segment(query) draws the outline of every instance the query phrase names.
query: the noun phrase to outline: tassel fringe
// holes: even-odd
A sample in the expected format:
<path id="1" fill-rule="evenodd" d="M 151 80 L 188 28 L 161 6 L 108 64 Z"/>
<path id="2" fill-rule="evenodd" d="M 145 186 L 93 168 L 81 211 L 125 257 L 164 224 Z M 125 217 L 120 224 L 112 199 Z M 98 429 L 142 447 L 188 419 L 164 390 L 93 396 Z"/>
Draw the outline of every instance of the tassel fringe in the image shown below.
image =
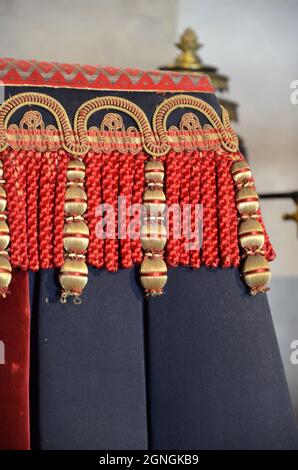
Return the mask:
<path id="1" fill-rule="evenodd" d="M 202 264 L 210 268 L 238 266 L 240 262 L 240 252 L 238 232 L 240 218 L 236 199 L 241 187 L 235 183 L 231 169 L 235 160 L 243 161 L 242 156 L 234 154 L 232 159 L 228 153 L 211 151 L 176 152 L 172 150 L 162 159 L 165 169 L 164 185 L 167 206 L 171 209 L 167 215 L 167 242 L 164 255 L 167 266 L 187 265 L 198 269 Z M 2 162 L 7 202 L 7 221 L 10 236 L 9 257 L 13 268 L 36 271 L 41 268 L 62 267 L 64 263 L 63 231 L 65 224 L 65 194 L 67 186 L 67 166 L 71 157 L 63 150 L 49 152 L 5 150 L 0 156 Z M 87 208 L 85 219 L 89 229 L 89 244 L 86 255 L 88 264 L 114 272 L 120 267 L 129 268 L 142 262 L 144 258 L 140 236 L 142 199 L 145 189 L 145 164 L 149 158 L 143 151 L 137 154 L 113 152 L 100 154 L 90 151 L 83 159 L 86 168 L 85 187 L 87 198 Z M 265 240 L 262 251 L 269 262 L 274 259 L 275 253 L 265 229 L 259 208 L 255 215 L 263 228 Z M 198 230 L 197 205 L 202 204 L 203 236 L 201 240 L 194 237 Z M 183 221 L 180 225 L 176 209 L 182 208 L 188 204 L 189 212 L 183 214 Z M 118 196 L 125 199 L 126 208 L 118 206 Z M 101 207 L 102 202 L 113 208 L 112 212 Z M 134 211 L 128 214 L 128 209 L 133 204 Z M 129 233 L 129 229 L 133 229 L 134 237 Z M 118 227 L 118 210 L 121 222 Z M 246 184 L 253 185 L 253 179 Z M 104 236 L 98 237 L 98 231 Z"/>

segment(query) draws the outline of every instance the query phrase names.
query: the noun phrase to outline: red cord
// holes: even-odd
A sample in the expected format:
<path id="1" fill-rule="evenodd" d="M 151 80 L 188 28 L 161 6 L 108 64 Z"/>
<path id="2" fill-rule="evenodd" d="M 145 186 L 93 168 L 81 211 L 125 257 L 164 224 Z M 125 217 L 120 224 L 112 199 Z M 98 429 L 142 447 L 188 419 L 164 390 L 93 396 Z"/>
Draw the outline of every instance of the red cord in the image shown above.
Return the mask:
<path id="1" fill-rule="evenodd" d="M 145 162 L 147 158 L 143 152 L 141 152 L 135 156 L 135 165 L 133 186 L 132 203 L 134 205 L 141 205 L 145 186 L 145 181 L 144 172 Z M 137 235 L 135 238 L 131 239 L 131 250 L 133 263 L 140 264 L 143 259 L 143 255 L 141 243 L 140 238 L 140 225 L 141 215 L 140 211 L 136 211 L 130 222 L 132 227 L 134 227 L 134 231 Z"/>
<path id="2" fill-rule="evenodd" d="M 200 203 L 200 173 L 201 157 L 199 151 L 194 151 L 191 157 L 191 168 L 190 191 L 191 215 L 191 230 L 192 234 L 195 233 L 195 237 L 190 240 L 194 245 L 190 252 L 190 263 L 193 268 L 199 268 L 201 263 L 200 262 L 200 249 L 199 247 L 200 241 L 199 237 L 200 231 L 198 224 L 200 224 L 200 220 L 195 220 L 199 215 L 197 211 L 196 205 Z"/>
<path id="3" fill-rule="evenodd" d="M 105 266 L 108 271 L 117 271 L 118 267 L 118 241 L 117 236 L 118 226 L 117 222 L 118 208 L 118 191 L 119 169 L 119 152 L 113 152 L 109 154 L 104 154 L 103 158 L 102 179 L 102 183 L 103 201 L 113 209 L 113 213 L 109 212 L 105 218 L 107 222 L 107 227 L 111 232 L 109 236 L 114 238 L 106 238 L 104 241 L 104 258 Z"/>
<path id="4" fill-rule="evenodd" d="M 180 184 L 180 197 L 181 219 L 181 229 L 180 260 L 180 265 L 188 265 L 190 260 L 190 252 L 188 248 L 189 240 L 189 236 L 191 220 L 191 215 L 187 206 L 190 202 L 190 187 L 191 165 L 191 155 L 189 152 L 185 152 L 182 157 L 181 183 Z"/>
<path id="5" fill-rule="evenodd" d="M 40 205 L 39 218 L 39 256 L 41 269 L 47 269 L 53 266 L 53 230 L 54 208 L 54 193 L 56 174 L 56 161 L 57 153 L 46 152 L 41 155 L 41 165 L 40 182 L 39 201 Z"/>
<path id="6" fill-rule="evenodd" d="M 65 221 L 64 220 L 64 210 L 65 198 L 67 179 L 67 166 L 69 157 L 64 150 L 59 150 L 57 157 L 57 174 L 55 192 L 55 200 L 54 223 L 54 245 L 53 258 L 55 267 L 61 267 L 64 262 L 63 230 Z"/>
<path id="7" fill-rule="evenodd" d="M 89 231 L 89 243 L 87 255 L 87 260 L 89 264 L 98 268 L 102 268 L 104 263 L 104 240 L 97 235 L 96 230 L 100 228 L 102 219 L 101 214 L 96 214 L 96 210 L 102 202 L 102 191 L 101 184 L 103 155 L 92 152 L 88 152 L 85 162 L 86 166 L 86 189 L 88 204 L 86 219 L 88 221 Z"/>
<path id="8" fill-rule="evenodd" d="M 121 237 L 119 241 L 120 245 L 121 265 L 125 268 L 131 268 L 133 264 L 131 246 L 130 239 L 130 235 L 131 234 L 127 233 L 130 220 L 128 213 L 129 208 L 132 202 L 133 179 L 134 175 L 134 156 L 131 154 L 121 154 L 119 157 L 120 164 L 119 175 L 119 195 L 125 199 L 125 204 L 123 204 L 123 210 L 121 210 L 121 233 L 119 234 Z M 121 205 L 122 208 L 122 202 Z"/>
<path id="9" fill-rule="evenodd" d="M 225 156 L 218 156 L 216 164 L 217 168 L 217 180 L 218 202 L 218 206 L 219 248 L 221 265 L 225 267 L 231 267 L 231 261 L 230 230 L 231 219 L 230 206 L 229 202 L 230 198 L 229 191 L 232 188 L 229 188 L 228 180 L 230 176 L 230 160 Z M 233 190 L 232 197 L 234 194 Z"/>
<path id="10" fill-rule="evenodd" d="M 5 150 L 2 155 L 6 195 L 7 199 L 7 205 L 8 221 L 10 233 L 10 260 L 12 267 L 19 267 L 20 256 L 19 229 L 18 200 L 18 195 L 16 189 L 17 174 L 16 171 L 16 164 L 17 152 L 15 151 Z"/>
<path id="11" fill-rule="evenodd" d="M 180 229 L 180 225 L 179 214 L 174 210 L 174 206 L 179 204 L 179 198 L 183 153 L 175 153 L 174 151 L 170 151 L 165 160 L 166 179 L 165 183 L 166 191 L 166 198 L 167 206 L 170 211 L 168 211 L 168 239 L 166 247 L 166 259 L 168 266 L 174 267 L 178 266 L 180 259 L 180 250 L 181 240 L 175 235 L 174 230 L 178 232 L 178 236 Z"/>
<path id="12" fill-rule="evenodd" d="M 40 152 L 29 151 L 26 156 L 27 162 L 27 239 L 28 247 L 29 269 L 33 271 L 38 271 L 39 267 L 38 246 L 38 231 L 37 233 L 38 225 L 38 185 L 40 165 Z"/>
<path id="13" fill-rule="evenodd" d="M 203 240 L 201 261 L 208 267 L 217 267 L 219 263 L 218 250 L 218 238 L 217 215 L 216 177 L 215 156 L 213 150 L 208 152 L 203 152 L 201 167 L 201 202 L 203 205 Z"/>

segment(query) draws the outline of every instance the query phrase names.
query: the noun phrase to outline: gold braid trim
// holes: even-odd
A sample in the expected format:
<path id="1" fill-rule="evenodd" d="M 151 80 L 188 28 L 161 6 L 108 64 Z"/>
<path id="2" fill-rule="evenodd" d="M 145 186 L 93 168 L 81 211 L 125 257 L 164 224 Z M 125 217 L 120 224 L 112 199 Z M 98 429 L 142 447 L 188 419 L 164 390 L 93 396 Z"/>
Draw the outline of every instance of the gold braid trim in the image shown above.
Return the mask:
<path id="1" fill-rule="evenodd" d="M 92 147 L 92 138 L 97 138 L 99 142 L 105 141 L 106 135 L 97 135 L 92 126 L 92 137 L 87 126 L 89 118 L 96 112 L 102 110 L 114 110 L 125 113 L 135 121 L 138 129 L 131 128 L 127 136 L 117 136 L 118 140 L 122 138 L 125 145 L 129 141 L 134 145 L 140 144 L 146 152 L 154 157 L 159 157 L 165 155 L 174 147 L 173 143 L 182 142 L 180 129 L 171 126 L 171 137 L 167 128 L 167 120 L 170 114 L 177 108 L 189 108 L 201 113 L 206 117 L 209 123 L 202 127 L 198 123 L 197 134 L 191 132 L 191 143 L 194 148 L 216 148 L 221 145 L 224 150 L 233 153 L 238 152 L 238 140 L 235 132 L 231 127 L 227 111 L 222 107 L 222 122 L 213 107 L 200 99 L 187 95 L 178 95 L 165 99 L 156 109 L 154 113 L 151 126 L 146 115 L 141 108 L 134 103 L 124 98 L 113 96 L 98 97 L 87 101 L 80 106 L 75 114 L 74 123 L 72 127 L 65 109 L 57 100 L 45 94 L 33 92 L 16 94 L 4 102 L 0 107 L 0 151 L 5 150 L 10 144 L 11 134 L 15 133 L 15 141 L 21 141 L 25 131 L 14 124 L 9 126 L 10 119 L 15 112 L 24 106 L 36 105 L 50 112 L 55 118 L 58 129 L 51 125 L 44 128 L 43 124 L 40 125 L 39 134 L 39 145 L 45 145 L 45 140 L 52 140 L 56 146 L 60 141 L 60 146 L 69 153 L 75 155 L 85 155 Z M 34 120 L 40 124 L 41 120 L 36 113 Z M 197 138 L 199 132 L 204 138 Z M 34 124 L 31 123 L 31 130 L 34 130 Z M 24 124 L 25 115 L 20 124 Z"/>
<path id="2" fill-rule="evenodd" d="M 229 152 L 236 152 L 238 149 L 238 139 L 236 133 L 231 127 L 227 111 L 221 106 L 223 117 L 223 124 L 214 109 L 209 104 L 198 98 L 187 95 L 179 95 L 167 99 L 156 108 L 153 117 L 153 130 L 159 135 L 165 135 L 167 130 L 166 126 L 167 120 L 172 111 L 178 108 L 190 108 L 200 112 L 206 117 L 214 129 L 218 132 L 222 147 Z"/>

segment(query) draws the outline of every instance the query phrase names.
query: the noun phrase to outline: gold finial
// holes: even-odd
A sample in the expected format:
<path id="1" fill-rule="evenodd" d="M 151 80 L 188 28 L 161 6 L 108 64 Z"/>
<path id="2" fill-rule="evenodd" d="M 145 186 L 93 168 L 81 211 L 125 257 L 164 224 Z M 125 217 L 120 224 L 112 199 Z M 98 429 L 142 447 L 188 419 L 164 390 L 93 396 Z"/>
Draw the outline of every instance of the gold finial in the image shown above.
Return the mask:
<path id="1" fill-rule="evenodd" d="M 196 52 L 203 45 L 198 42 L 198 37 L 194 31 L 190 28 L 187 28 L 181 36 L 179 42 L 175 45 L 183 52 L 178 55 L 175 61 L 175 66 L 180 68 L 189 70 L 192 69 L 197 70 L 201 68 L 202 64 L 201 60 Z"/>
<path id="2" fill-rule="evenodd" d="M 172 71 L 178 71 L 184 73 L 194 73 L 200 75 L 208 75 L 216 91 L 221 92 L 228 91 L 228 77 L 219 73 L 218 72 L 216 67 L 204 64 L 201 60 L 196 51 L 202 47 L 197 35 L 191 28 L 187 28 L 182 34 L 179 40 L 175 45 L 181 52 L 176 58 L 173 64 L 157 67 L 161 70 Z M 237 104 L 229 100 L 220 97 L 220 102 L 227 110 L 231 119 L 232 120 L 237 121 Z"/>

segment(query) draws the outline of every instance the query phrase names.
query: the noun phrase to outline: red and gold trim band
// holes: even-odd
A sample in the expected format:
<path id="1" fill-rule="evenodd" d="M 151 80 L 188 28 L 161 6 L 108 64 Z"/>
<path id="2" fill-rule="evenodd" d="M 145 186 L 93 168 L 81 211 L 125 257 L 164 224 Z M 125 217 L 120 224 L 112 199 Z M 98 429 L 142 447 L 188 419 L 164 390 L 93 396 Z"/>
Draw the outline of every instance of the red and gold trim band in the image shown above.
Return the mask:
<path id="1" fill-rule="evenodd" d="M 106 90 L 150 91 L 165 92 L 181 91 L 210 93 L 215 92 L 208 76 L 203 76 L 195 74 L 190 74 L 186 75 L 178 72 L 165 72 L 158 70 L 144 71 L 132 68 L 128 68 L 124 69 L 111 67 L 103 67 L 99 65 L 84 65 L 57 63 L 55 62 L 51 63 L 33 60 L 27 61 L 8 58 L 0 59 L 0 79 L 3 84 L 8 85 L 27 85 L 49 87 L 78 88 Z"/>
<path id="2" fill-rule="evenodd" d="M 8 146 L 15 150 L 57 151 L 62 148 L 67 152 L 75 156 L 84 156 L 90 149 L 97 153 L 114 151 L 136 153 L 142 150 L 153 156 L 158 157 L 164 156 L 172 149 L 176 151 L 191 151 L 197 149 L 205 150 L 223 148 L 226 152 L 235 153 L 238 149 L 238 140 L 235 132 L 231 127 L 227 111 L 222 107 L 222 120 L 214 109 L 207 102 L 200 98 L 184 94 L 176 95 L 166 99 L 155 109 L 151 125 L 144 111 L 133 102 L 118 96 L 102 96 L 86 101 L 76 110 L 73 127 L 62 104 L 51 96 L 41 93 L 27 92 L 14 95 L 0 105 L 0 151 L 5 150 Z M 45 126 L 40 111 L 26 111 L 19 125 L 9 123 L 13 115 L 20 108 L 33 105 L 50 112 L 55 119 L 56 125 L 49 125 Z M 186 113 L 181 120 L 179 127 L 171 126 L 167 128 L 168 117 L 175 110 L 182 107 L 188 108 L 202 114 L 209 123 L 202 126 L 197 116 L 192 112 Z M 89 118 L 95 113 L 104 110 L 109 110 L 98 127 L 92 126 L 88 129 Z M 133 119 L 136 125 L 125 130 L 122 115 L 109 112 L 112 110 L 119 111 Z M 189 133 L 185 132 L 189 127 Z"/>

